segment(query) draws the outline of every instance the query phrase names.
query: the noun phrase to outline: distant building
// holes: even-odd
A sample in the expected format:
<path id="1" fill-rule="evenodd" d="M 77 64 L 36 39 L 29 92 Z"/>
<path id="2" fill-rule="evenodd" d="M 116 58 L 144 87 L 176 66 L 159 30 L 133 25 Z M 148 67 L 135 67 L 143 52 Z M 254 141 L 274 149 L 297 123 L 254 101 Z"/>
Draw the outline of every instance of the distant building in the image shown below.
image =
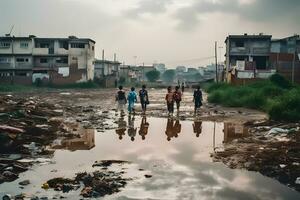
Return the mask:
<path id="1" fill-rule="evenodd" d="M 116 83 L 119 79 L 120 67 L 121 63 L 117 61 L 100 60 L 96 60 L 95 63 L 95 67 L 94 74 L 95 78 L 99 79 L 99 81 L 102 81 L 105 87 L 112 87 L 116 86 Z"/>
<path id="2" fill-rule="evenodd" d="M 94 76 L 95 43 L 93 40 L 84 38 L 78 38 L 74 36 L 71 36 L 67 38 L 40 38 L 31 35 L 27 37 L 16 37 L 12 36 L 4 37 L 0 37 L 0 82 L 3 83 L 31 84 L 37 80 L 37 79 L 54 84 L 63 84 L 81 82 L 93 80 Z"/>
<path id="3" fill-rule="evenodd" d="M 225 39 L 226 47 L 226 73 L 225 75 L 228 82 L 239 84 L 251 81 L 258 79 L 263 79 L 269 77 L 277 71 L 270 64 L 270 59 L 271 41 L 272 35 L 265 35 L 261 34 L 257 35 L 249 35 L 245 34 L 243 35 L 230 35 Z"/>
<path id="4" fill-rule="evenodd" d="M 270 63 L 275 67 L 278 73 L 282 75 L 289 80 L 292 81 L 294 80 L 295 82 L 300 83 L 300 64 L 299 60 L 300 56 L 300 39 L 299 35 L 294 35 L 292 36 L 280 39 L 276 39 L 272 40 L 270 59 Z"/>

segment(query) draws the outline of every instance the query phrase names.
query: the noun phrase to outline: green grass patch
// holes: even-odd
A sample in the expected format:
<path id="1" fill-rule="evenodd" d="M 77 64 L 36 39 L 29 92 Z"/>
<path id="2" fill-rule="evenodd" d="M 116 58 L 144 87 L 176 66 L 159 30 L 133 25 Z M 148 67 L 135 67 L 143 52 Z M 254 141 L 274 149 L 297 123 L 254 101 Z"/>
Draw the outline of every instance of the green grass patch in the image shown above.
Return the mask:
<path id="1" fill-rule="evenodd" d="M 300 87 L 292 84 L 279 75 L 275 74 L 269 80 L 259 81 L 255 83 L 250 84 L 241 86 L 235 86 L 227 84 L 222 83 L 216 84 L 217 83 L 212 84 L 205 89 L 209 93 L 208 100 L 209 102 L 219 104 L 230 107 L 243 107 L 262 110 L 268 113 L 271 119 L 281 121 L 292 121 L 290 122 L 300 121 Z"/>
<path id="2" fill-rule="evenodd" d="M 1 84 L 0 87 L 0 92 L 26 92 L 36 89 L 34 86 L 25 86 L 21 85 L 9 84 Z"/>

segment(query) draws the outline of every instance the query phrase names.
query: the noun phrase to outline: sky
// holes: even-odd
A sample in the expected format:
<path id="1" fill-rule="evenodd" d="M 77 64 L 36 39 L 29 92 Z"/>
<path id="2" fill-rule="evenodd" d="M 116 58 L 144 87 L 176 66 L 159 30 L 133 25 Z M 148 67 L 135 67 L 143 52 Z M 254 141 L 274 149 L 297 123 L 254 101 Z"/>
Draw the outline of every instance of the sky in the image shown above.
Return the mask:
<path id="1" fill-rule="evenodd" d="M 90 38 L 96 41 L 96 57 L 101 59 L 102 49 L 105 49 L 105 59 L 113 59 L 113 54 L 117 53 L 117 59 L 126 64 L 142 64 L 165 63 L 167 67 L 174 67 L 181 65 L 192 67 L 204 66 L 214 61 L 214 43 L 218 41 L 218 59 L 224 60 L 225 45 L 224 41 L 229 34 L 257 34 L 261 33 L 270 34 L 275 38 L 285 37 L 300 33 L 300 0 L 294 0 L 0 0 L 0 35 L 2 36 L 9 32 L 14 24 L 12 35 L 21 36 L 35 35 L 39 37 L 66 37 L 72 35 L 79 37 Z"/>

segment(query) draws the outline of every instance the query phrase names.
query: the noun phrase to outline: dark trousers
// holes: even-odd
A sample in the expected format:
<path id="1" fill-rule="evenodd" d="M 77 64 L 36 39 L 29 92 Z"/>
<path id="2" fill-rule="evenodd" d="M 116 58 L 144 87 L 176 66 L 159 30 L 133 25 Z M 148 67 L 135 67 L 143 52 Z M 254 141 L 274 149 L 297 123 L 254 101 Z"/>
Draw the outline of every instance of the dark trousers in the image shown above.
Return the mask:
<path id="1" fill-rule="evenodd" d="M 176 101 L 176 107 L 178 111 L 180 107 L 180 101 Z"/>
<path id="2" fill-rule="evenodd" d="M 141 106 L 143 111 L 146 111 L 147 106 L 146 102 L 141 102 Z"/>
<path id="3" fill-rule="evenodd" d="M 174 113 L 174 102 L 168 102 L 167 104 L 167 108 L 169 113 Z"/>

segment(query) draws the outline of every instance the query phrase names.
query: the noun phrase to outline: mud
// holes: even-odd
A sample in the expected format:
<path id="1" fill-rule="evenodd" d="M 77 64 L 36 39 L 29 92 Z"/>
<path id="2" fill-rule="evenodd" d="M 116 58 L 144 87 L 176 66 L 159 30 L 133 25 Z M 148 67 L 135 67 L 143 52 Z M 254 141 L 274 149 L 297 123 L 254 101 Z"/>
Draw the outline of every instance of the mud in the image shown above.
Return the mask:
<path id="1" fill-rule="evenodd" d="M 300 192 L 300 185 L 297 181 L 297 179 L 300 175 L 300 133 L 299 124 L 283 124 L 276 122 L 267 121 L 260 124 L 253 124 L 248 126 L 249 136 L 233 140 L 224 146 L 224 150 L 215 152 L 212 156 L 216 162 L 222 162 L 232 169 L 246 169 L 250 171 L 254 171 L 275 179 L 284 184 Z M 282 129 L 282 133 L 276 133 L 272 130 L 278 130 Z"/>
<path id="2" fill-rule="evenodd" d="M 0 94 L 0 184 L 4 182 L 10 182 L 18 179 L 20 173 L 24 172 L 37 163 L 39 158 L 51 158 L 56 149 L 66 149 L 71 151 L 92 149 L 95 145 L 94 138 L 90 137 L 95 129 L 99 132 L 115 129 L 120 128 L 120 118 L 124 120 L 124 116 L 115 109 L 116 105 L 114 101 L 114 91 L 108 90 L 70 90 L 62 91 L 34 93 Z M 297 179 L 300 175 L 299 140 L 299 124 L 283 124 L 268 121 L 267 114 L 258 111 L 239 108 L 227 108 L 207 103 L 204 94 L 204 105 L 196 117 L 194 115 L 191 90 L 184 94 L 180 112 L 175 114 L 173 119 L 199 122 L 208 121 L 230 123 L 242 125 L 242 129 L 238 128 L 242 136 L 230 138 L 230 133 L 224 140 L 224 148 L 216 149 L 212 156 L 215 162 L 222 162 L 231 168 L 255 171 L 278 180 L 282 183 L 300 192 Z M 130 164 L 129 162 L 120 160 L 103 160 L 94 163 L 93 167 L 101 169 L 93 172 L 78 173 L 74 179 L 59 178 L 51 180 L 45 186 L 59 191 L 66 192 L 79 189 L 79 185 L 83 183 L 84 187 L 80 193 L 84 197 L 98 197 L 118 192 L 130 179 L 121 177 L 124 172 L 116 172 L 107 170 L 112 165 Z M 165 90 L 149 89 L 150 103 L 147 112 L 147 117 L 168 118 L 164 99 Z M 269 131 L 273 128 L 293 129 L 293 132 L 270 135 Z M 141 115 L 140 105 L 136 105 L 136 116 Z M 144 174 L 145 178 L 151 180 L 153 174 Z M 143 140 L 148 138 L 144 134 Z M 144 124 L 144 130 L 148 127 Z M 243 133 L 247 128 L 247 134 Z M 200 132 L 195 135 L 199 137 Z"/>

